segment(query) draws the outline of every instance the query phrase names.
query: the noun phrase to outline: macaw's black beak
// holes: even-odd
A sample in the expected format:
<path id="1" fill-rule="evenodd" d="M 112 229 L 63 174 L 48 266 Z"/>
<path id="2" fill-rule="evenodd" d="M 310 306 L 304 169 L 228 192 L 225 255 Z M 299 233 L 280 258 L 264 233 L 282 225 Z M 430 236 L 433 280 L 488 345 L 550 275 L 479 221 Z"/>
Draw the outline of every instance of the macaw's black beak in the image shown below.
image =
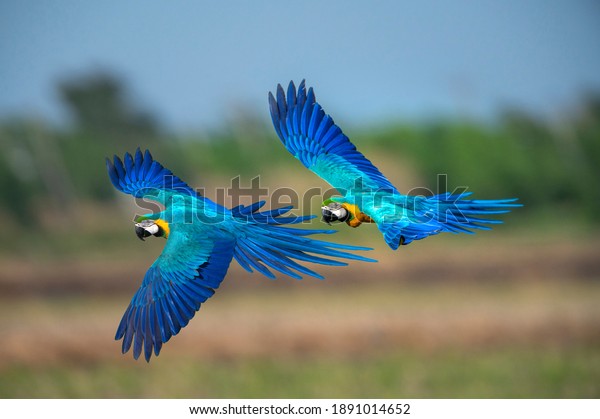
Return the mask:
<path id="1" fill-rule="evenodd" d="M 322 221 L 330 225 L 332 221 L 337 221 L 337 217 L 330 211 L 326 209 L 323 209 L 322 212 Z"/>
<path id="2" fill-rule="evenodd" d="M 151 233 L 144 229 L 144 228 L 137 226 L 135 226 L 135 231 L 137 236 L 140 240 L 145 241 L 144 238 L 147 237 L 151 236 Z"/>

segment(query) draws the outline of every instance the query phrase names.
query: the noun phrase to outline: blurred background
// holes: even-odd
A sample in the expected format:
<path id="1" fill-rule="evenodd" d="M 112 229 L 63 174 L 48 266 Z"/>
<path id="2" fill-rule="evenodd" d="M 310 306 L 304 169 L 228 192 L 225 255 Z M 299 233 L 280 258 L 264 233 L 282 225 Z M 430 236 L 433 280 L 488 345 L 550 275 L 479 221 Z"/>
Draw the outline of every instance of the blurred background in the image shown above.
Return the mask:
<path id="1" fill-rule="evenodd" d="M 339 0 L 326 2 L 145 2 L 5 1 L 0 5 L 0 273 L 0 397 L 188 397 L 397 397 L 600 397 L 600 48 L 600 5 L 593 1 L 456 1 L 451 3 L 390 1 L 371 3 Z M 276 138 L 268 113 L 267 92 L 302 77 L 315 88 L 317 99 L 357 145 L 403 193 L 418 187 L 438 191 L 438 174 L 447 175 L 447 188 L 466 187 L 478 198 L 518 197 L 525 207 L 503 217 L 505 224 L 473 236 L 442 235 L 393 251 L 389 250 L 374 225 L 352 230 L 340 224 L 331 240 L 371 246 L 378 264 L 352 262 L 347 268 L 315 267 L 327 280 L 269 279 L 243 271 L 234 263 L 218 294 L 205 304 L 193 321 L 148 364 L 122 355 L 113 335 L 127 304 L 165 242 L 158 240 L 137 240 L 130 221 L 139 210 L 131 197 L 115 192 L 107 176 L 103 158 L 143 147 L 187 182 L 222 202 L 215 188 L 229 187 L 236 176 L 247 187 L 257 175 L 263 188 L 291 187 L 299 193 L 327 185 L 292 158 Z M 300 211 L 319 213 L 320 198 Z"/>

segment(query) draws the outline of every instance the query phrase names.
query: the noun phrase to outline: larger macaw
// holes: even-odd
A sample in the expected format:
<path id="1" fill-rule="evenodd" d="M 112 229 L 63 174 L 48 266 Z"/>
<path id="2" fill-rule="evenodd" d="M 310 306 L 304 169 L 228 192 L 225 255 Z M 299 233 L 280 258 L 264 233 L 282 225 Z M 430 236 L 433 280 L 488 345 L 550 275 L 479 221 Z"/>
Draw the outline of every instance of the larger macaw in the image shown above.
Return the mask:
<path id="1" fill-rule="evenodd" d="M 117 190 L 137 197 L 155 201 L 165 206 L 163 211 L 142 215 L 135 219 L 135 231 L 140 240 L 150 236 L 167 238 L 163 252 L 147 271 L 140 288 L 133 297 L 121 320 L 116 333 L 116 340 L 123 339 L 122 350 L 124 354 L 133 346 L 133 355 L 136 360 L 143 351 L 148 362 L 153 351 L 158 356 L 163 344 L 185 327 L 203 303 L 212 296 L 224 278 L 233 257 L 245 269 L 251 273 L 254 269 L 271 278 L 275 278 L 270 268 L 297 279 L 301 279 L 300 273 L 319 278 L 324 277 L 295 261 L 341 266 L 348 263 L 329 258 L 333 257 L 375 262 L 374 260 L 346 252 L 372 249 L 317 240 L 307 237 L 314 234 L 331 232 L 326 230 L 309 230 L 285 227 L 286 224 L 297 224 L 312 218 L 312 216 L 296 216 L 280 217 L 290 210 L 291 206 L 259 212 L 264 200 L 248 206 L 242 205 L 228 209 L 202 196 L 152 158 L 148 150 L 143 155 L 138 147 L 134 156 L 126 152 L 123 162 L 117 155 L 112 161 L 105 159 L 109 176 Z"/>
<path id="2" fill-rule="evenodd" d="M 395 250 L 401 245 L 443 232 L 460 232 L 473 233 L 469 229 L 490 229 L 486 224 L 496 224 L 502 221 L 477 217 L 508 212 L 510 208 L 521 206 L 515 199 L 483 200 L 468 200 L 469 193 L 456 194 L 446 193 L 428 197 L 403 195 L 393 185 L 350 141 L 316 101 L 312 86 L 307 93 L 304 79 L 297 90 L 293 82 L 288 83 L 287 95 L 279 84 L 275 96 L 269 91 L 270 111 L 275 130 L 288 151 L 304 165 L 338 190 L 342 196 L 335 196 L 324 202 L 322 208 L 323 220 L 329 223 L 336 221 L 345 222 L 352 227 L 358 227 L 362 222 L 376 223 L 389 247 Z"/>

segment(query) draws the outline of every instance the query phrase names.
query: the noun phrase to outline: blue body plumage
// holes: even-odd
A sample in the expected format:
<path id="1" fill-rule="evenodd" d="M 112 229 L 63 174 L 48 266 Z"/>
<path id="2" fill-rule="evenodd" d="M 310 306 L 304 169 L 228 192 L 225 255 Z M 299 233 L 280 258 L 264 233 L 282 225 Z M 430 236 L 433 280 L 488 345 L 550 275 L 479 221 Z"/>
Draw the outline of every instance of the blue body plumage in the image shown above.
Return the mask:
<path id="1" fill-rule="evenodd" d="M 365 220 L 376 223 L 382 233 L 387 244 L 394 250 L 401 245 L 443 232 L 463 232 L 472 233 L 471 229 L 489 229 L 488 225 L 502 222 L 483 217 L 507 212 L 512 208 L 522 206 L 513 199 L 487 200 L 466 200 L 470 193 L 436 195 L 431 197 L 402 195 L 386 177 L 354 146 L 317 102 L 312 87 L 307 91 L 303 80 L 297 90 L 293 82 L 288 83 L 287 95 L 281 85 L 277 86 L 276 94 L 269 93 L 270 112 L 275 130 L 288 151 L 304 165 L 338 190 L 341 195 L 330 199 L 339 205 L 323 206 L 324 220 L 339 220 L 339 210 L 348 224 L 355 227 Z"/>
<path id="2" fill-rule="evenodd" d="M 124 314 L 116 332 L 116 340 L 123 339 L 122 350 L 125 354 L 133 345 L 133 356 L 137 359 L 143 351 L 148 362 L 152 354 L 158 355 L 164 343 L 186 326 L 203 303 L 212 296 L 224 278 L 232 259 L 236 259 L 241 266 L 249 272 L 258 271 L 271 278 L 275 278 L 273 270 L 300 280 L 302 274 L 320 278 L 324 277 L 296 261 L 338 266 L 348 264 L 330 257 L 374 262 L 374 260 L 348 252 L 372 249 L 340 244 L 309 238 L 314 234 L 330 234 L 332 230 L 310 230 L 285 227 L 309 220 L 312 216 L 284 216 L 292 207 L 260 211 L 265 201 L 228 209 L 199 194 L 153 158 L 148 150 L 144 154 L 138 149 L 134 155 L 126 153 L 123 160 L 116 156 L 112 161 L 106 160 L 109 178 L 117 190 L 137 197 L 157 201 L 165 207 L 163 211 L 138 217 L 136 229 L 140 238 L 152 235 L 166 237 L 167 241 L 162 253 L 149 269 Z"/>

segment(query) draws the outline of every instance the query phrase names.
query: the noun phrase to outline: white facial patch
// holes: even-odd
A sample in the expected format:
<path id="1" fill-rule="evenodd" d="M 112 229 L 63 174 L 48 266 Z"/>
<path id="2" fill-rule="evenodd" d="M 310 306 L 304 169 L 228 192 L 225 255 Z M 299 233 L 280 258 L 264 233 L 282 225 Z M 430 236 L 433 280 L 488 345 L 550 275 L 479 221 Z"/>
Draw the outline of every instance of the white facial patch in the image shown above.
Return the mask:
<path id="1" fill-rule="evenodd" d="M 347 215 L 347 210 L 338 203 L 334 202 L 333 202 L 331 203 L 330 203 L 326 206 L 322 206 L 321 209 L 324 210 L 328 211 L 339 220 L 344 220 Z"/>
<path id="2" fill-rule="evenodd" d="M 347 214 L 347 212 L 345 208 L 341 207 L 340 208 L 334 209 L 330 209 L 330 210 L 334 216 L 335 215 L 338 219 L 343 219 Z"/>
<path id="3" fill-rule="evenodd" d="M 159 226 L 152 222 L 150 222 L 152 223 L 146 222 L 150 220 L 145 220 L 141 223 L 135 223 L 136 227 L 140 227 L 147 231 L 148 232 L 153 235 L 159 232 Z"/>

